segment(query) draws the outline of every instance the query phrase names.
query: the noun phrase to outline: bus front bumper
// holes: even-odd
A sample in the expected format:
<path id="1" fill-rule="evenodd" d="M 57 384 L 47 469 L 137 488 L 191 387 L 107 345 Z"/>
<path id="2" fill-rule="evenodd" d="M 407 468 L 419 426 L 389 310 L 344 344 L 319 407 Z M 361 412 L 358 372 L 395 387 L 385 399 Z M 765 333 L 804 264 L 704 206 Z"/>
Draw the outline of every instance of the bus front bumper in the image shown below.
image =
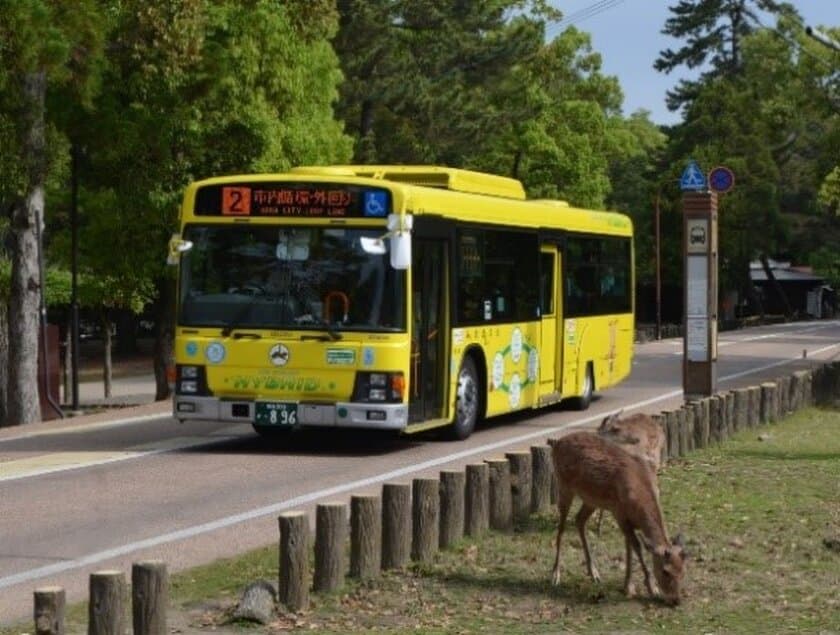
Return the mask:
<path id="1" fill-rule="evenodd" d="M 404 430 L 408 422 L 408 407 L 404 404 L 348 403 L 325 404 L 297 402 L 296 419 L 297 423 L 292 427 L 307 426 L 361 428 L 381 430 Z M 176 395 L 173 400 L 173 416 L 180 421 L 193 420 L 223 421 L 256 424 L 256 402 L 249 400 L 225 400 L 214 397 L 195 397 L 184 395 Z"/>

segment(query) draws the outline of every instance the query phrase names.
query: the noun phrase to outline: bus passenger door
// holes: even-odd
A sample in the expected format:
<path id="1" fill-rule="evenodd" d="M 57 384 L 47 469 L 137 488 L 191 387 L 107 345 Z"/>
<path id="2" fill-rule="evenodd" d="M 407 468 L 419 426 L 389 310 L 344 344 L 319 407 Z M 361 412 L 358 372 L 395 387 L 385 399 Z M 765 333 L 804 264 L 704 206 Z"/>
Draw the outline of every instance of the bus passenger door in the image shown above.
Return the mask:
<path id="1" fill-rule="evenodd" d="M 562 362 L 562 321 L 560 285 L 560 259 L 557 247 L 552 245 L 542 245 L 540 257 L 540 313 L 541 317 L 539 389 L 539 404 L 547 404 L 557 401 L 561 398 Z"/>
<path id="2" fill-rule="evenodd" d="M 409 415 L 410 423 L 442 418 L 444 414 L 444 400 L 446 389 L 443 368 L 446 357 L 445 291 L 448 278 L 447 273 L 446 243 L 438 240 L 414 239 L 413 244 L 412 283 L 412 324 Z"/>

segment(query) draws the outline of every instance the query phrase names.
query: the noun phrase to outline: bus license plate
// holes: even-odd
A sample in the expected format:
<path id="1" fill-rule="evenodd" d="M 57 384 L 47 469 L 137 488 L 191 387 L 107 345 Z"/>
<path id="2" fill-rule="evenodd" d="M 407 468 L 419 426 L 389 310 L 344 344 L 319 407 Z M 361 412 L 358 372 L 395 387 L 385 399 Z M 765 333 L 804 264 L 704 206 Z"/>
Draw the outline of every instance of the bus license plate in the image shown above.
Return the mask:
<path id="1" fill-rule="evenodd" d="M 297 424 L 297 404 L 284 402 L 257 402 L 255 406 L 255 424 L 267 426 L 293 426 Z"/>

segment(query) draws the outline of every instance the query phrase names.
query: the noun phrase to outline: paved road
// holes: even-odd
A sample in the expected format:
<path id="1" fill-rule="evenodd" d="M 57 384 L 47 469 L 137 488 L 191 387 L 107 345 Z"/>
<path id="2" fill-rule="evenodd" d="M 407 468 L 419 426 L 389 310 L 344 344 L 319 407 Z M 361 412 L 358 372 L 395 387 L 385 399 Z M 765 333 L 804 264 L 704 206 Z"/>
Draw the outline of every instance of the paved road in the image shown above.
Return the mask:
<path id="1" fill-rule="evenodd" d="M 328 500 L 347 501 L 352 493 L 378 493 L 384 481 L 405 481 L 539 443 L 564 428 L 590 425 L 617 408 L 655 412 L 681 404 L 681 340 L 665 340 L 637 346 L 633 374 L 623 385 L 599 395 L 586 413 L 552 409 L 525 416 L 513 416 L 484 426 L 465 442 L 438 442 L 431 437 L 395 439 L 391 437 L 320 430 L 305 434 L 287 447 L 267 447 L 248 426 L 204 423 L 176 424 L 168 415 L 168 403 L 149 404 L 133 410 L 0 431 L 0 624 L 31 617 L 33 588 L 58 583 L 66 588 L 69 602 L 86 598 L 89 572 L 114 567 L 130 573 L 130 563 L 147 558 L 164 558 L 173 571 L 277 541 L 277 514 L 287 509 L 313 510 L 316 502 Z M 719 341 L 719 388 L 723 390 L 771 379 L 817 362 L 840 357 L 840 320 L 763 327 L 721 334 Z"/>

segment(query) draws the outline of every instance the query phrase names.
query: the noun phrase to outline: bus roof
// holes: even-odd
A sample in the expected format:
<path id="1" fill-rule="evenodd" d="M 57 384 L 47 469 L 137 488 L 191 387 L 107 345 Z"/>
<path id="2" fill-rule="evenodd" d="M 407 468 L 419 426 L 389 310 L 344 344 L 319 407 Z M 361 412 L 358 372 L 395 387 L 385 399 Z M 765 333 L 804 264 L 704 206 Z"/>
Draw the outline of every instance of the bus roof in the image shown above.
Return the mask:
<path id="1" fill-rule="evenodd" d="M 632 234 L 632 220 L 622 213 L 576 208 L 561 200 L 545 199 L 527 199 L 521 182 L 515 179 L 473 171 L 439 166 L 406 165 L 332 165 L 328 166 L 304 166 L 292 168 L 288 173 L 240 175 L 207 179 L 190 184 L 188 196 L 201 186 L 248 181 L 305 181 L 309 177 L 316 181 L 375 180 L 395 191 L 406 201 L 406 208 L 410 213 L 436 215 L 471 222 L 539 228 L 567 229 L 572 231 L 628 235 Z"/>

